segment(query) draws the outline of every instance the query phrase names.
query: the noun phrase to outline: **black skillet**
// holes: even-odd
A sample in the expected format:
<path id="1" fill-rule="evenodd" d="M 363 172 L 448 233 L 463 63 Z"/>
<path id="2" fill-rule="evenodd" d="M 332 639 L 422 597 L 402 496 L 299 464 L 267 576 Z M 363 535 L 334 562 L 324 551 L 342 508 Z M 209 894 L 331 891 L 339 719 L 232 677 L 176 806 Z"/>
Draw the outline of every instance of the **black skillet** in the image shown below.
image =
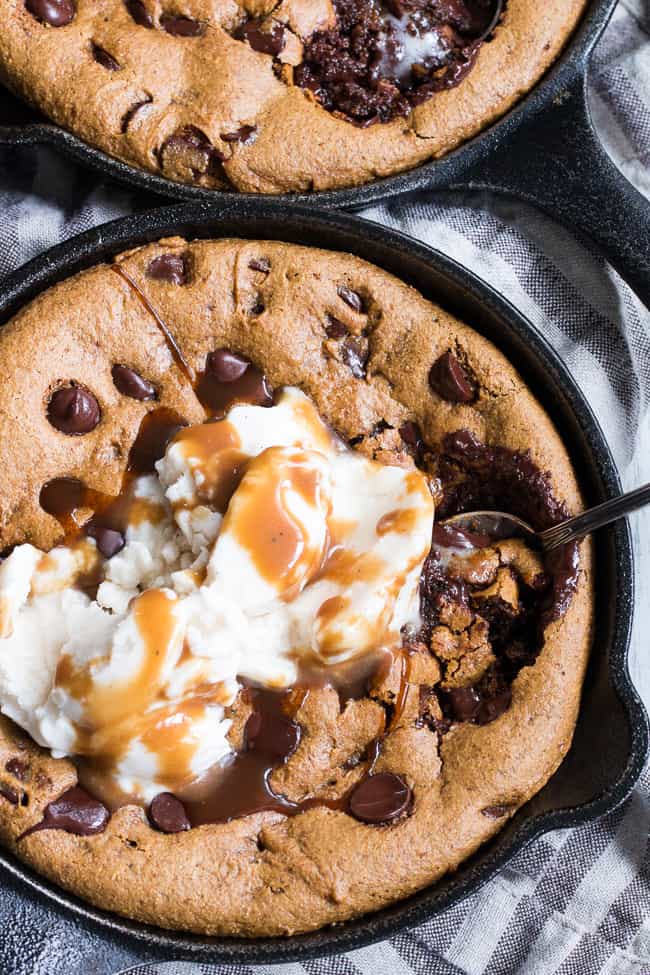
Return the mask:
<path id="1" fill-rule="evenodd" d="M 386 198 L 417 190 L 442 189 L 485 189 L 512 195 L 540 207 L 569 226 L 590 236 L 650 308 L 650 205 L 619 172 L 601 146 L 593 128 L 587 104 L 586 75 L 591 54 L 616 5 L 616 0 L 593 0 L 581 24 L 562 55 L 538 86 L 500 121 L 441 160 L 357 188 L 281 197 L 286 202 L 355 210 Z M 0 98 L 0 143 L 22 145 L 38 143 L 54 145 L 78 161 L 153 193 L 177 199 L 207 199 L 218 205 L 233 195 L 180 184 L 126 165 L 89 146 L 61 128 L 31 113 L 4 92 Z M 240 194 L 240 199 L 258 199 L 253 194 Z"/>
<path id="2" fill-rule="evenodd" d="M 648 749 L 648 720 L 628 674 L 627 656 L 634 601 L 633 570 L 629 529 L 625 521 L 596 535 L 597 633 L 574 742 L 566 760 L 545 788 L 514 817 L 504 831 L 454 874 L 428 889 L 384 911 L 305 936 L 254 940 L 203 938 L 158 930 L 118 918 L 85 904 L 32 873 L 5 852 L 0 852 L 0 866 L 42 897 L 17 945 L 33 944 L 36 934 L 28 925 L 35 925 L 42 939 L 50 925 L 61 924 L 51 903 L 65 909 L 66 921 L 72 911 L 78 937 L 89 939 L 107 966 L 154 957 L 251 964 L 295 960 L 345 951 L 400 933 L 432 917 L 478 889 L 530 841 L 548 830 L 579 826 L 613 809 L 628 793 L 641 772 Z M 218 210 L 208 203 L 188 204 L 124 218 L 70 240 L 32 261 L 6 280 L 0 302 L 0 323 L 49 285 L 124 250 L 164 236 L 274 238 L 352 252 L 391 271 L 466 320 L 497 344 L 517 367 L 563 433 L 589 505 L 621 492 L 620 482 L 610 450 L 590 408 L 571 375 L 544 338 L 503 297 L 456 262 L 402 234 L 351 216 L 257 199 L 252 202 L 229 199 Z M 5 962 L 14 975 L 32 975 L 19 951 Z"/>

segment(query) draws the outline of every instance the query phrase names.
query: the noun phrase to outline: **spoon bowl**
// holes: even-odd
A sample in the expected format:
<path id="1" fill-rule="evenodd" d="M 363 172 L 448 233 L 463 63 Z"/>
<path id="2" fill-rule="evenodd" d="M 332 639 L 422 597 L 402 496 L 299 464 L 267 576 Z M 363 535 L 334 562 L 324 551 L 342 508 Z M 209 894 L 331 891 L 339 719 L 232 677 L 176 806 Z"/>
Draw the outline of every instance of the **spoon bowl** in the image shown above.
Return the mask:
<path id="1" fill-rule="evenodd" d="M 568 543 L 582 538 L 594 531 L 650 503 L 650 483 L 605 502 L 538 533 L 524 520 L 505 512 L 484 510 L 458 514 L 440 522 L 447 530 L 448 545 L 462 547 L 485 547 L 492 542 L 517 537 L 544 551 L 550 551 Z M 453 530 L 453 539 L 449 530 Z"/>

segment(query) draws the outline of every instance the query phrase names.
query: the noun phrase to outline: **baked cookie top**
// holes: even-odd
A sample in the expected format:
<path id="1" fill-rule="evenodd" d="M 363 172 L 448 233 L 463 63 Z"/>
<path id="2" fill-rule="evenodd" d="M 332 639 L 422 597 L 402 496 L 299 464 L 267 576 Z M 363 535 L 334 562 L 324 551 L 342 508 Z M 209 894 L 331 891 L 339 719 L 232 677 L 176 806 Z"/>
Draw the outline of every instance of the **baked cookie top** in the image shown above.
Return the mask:
<path id="1" fill-rule="evenodd" d="M 536 83 L 561 50 L 585 8 L 586 0 L 548 0 L 542 7 L 533 0 L 326 0 L 186 0 L 182 3 L 141 0 L 1 0 L 0 79 L 58 123 L 118 159 L 175 180 L 215 188 L 264 193 L 333 189 L 365 183 L 441 156 L 497 119 Z"/>
<path id="2" fill-rule="evenodd" d="M 459 535 L 439 523 L 456 511 L 502 507 L 543 528 L 581 506 L 575 476 L 559 434 L 514 369 L 492 344 L 394 277 L 350 255 L 267 241 L 193 241 L 174 238 L 142 247 L 60 283 L 21 310 L 0 332 L 0 458 L 5 474 L 0 501 L 0 623 L 0 696 L 4 710 L 45 743 L 78 758 L 55 758 L 5 716 L 0 724 L 0 838 L 14 853 L 50 879 L 100 906 L 152 924 L 212 934 L 273 935 L 305 931 L 379 908 L 426 886 L 457 866 L 498 830 L 546 782 L 570 747 L 590 640 L 592 587 L 589 545 L 567 548 L 557 560 L 545 562 L 520 542 Z M 268 676 L 274 631 L 268 626 L 255 664 L 237 669 L 235 682 L 219 680 L 220 751 L 213 768 L 198 784 L 174 779 L 179 738 L 157 737 L 155 746 L 166 761 L 146 790 L 107 778 L 117 727 L 164 704 L 172 724 L 183 694 L 146 697 L 160 676 L 150 662 L 119 700 L 94 695 L 97 688 L 69 664 L 75 648 L 54 661 L 54 691 L 67 691 L 86 712 L 70 711 L 76 734 L 69 745 L 53 737 L 52 711 L 40 710 L 37 724 L 12 679 L 9 567 L 33 549 L 41 587 L 55 554 L 90 552 L 104 582 L 80 577 L 78 589 L 120 582 L 114 566 L 134 540 L 114 504 L 165 455 L 159 479 L 178 488 L 169 466 L 179 445 L 209 437 L 203 462 L 228 450 L 228 495 L 202 502 L 225 516 L 217 522 L 213 556 L 236 517 L 232 506 L 260 505 L 254 535 L 263 535 L 268 522 L 265 490 L 276 467 L 254 476 L 264 455 L 298 467 L 306 461 L 278 434 L 289 408 L 310 428 L 308 467 L 355 463 L 356 498 L 370 511 L 377 477 L 408 485 L 410 514 L 392 509 L 377 522 L 377 537 L 403 524 L 402 541 L 411 544 L 424 523 L 430 535 L 416 565 L 417 620 L 402 624 L 391 646 L 346 655 L 340 643 L 319 642 L 320 660 Z M 167 595 L 144 573 L 129 606 L 151 604 L 158 637 L 181 589 Z M 357 561 L 340 558 L 346 527 L 321 566 L 309 570 L 317 581 L 335 562 L 346 593 L 358 595 Z M 255 458 L 244 438 L 262 421 L 273 448 Z M 198 658 L 188 634 L 165 687 Z M 185 509 L 183 493 L 167 494 L 153 523 Z M 323 503 L 322 485 L 302 474 L 297 484 L 313 506 Z M 228 590 L 232 605 L 250 599 L 256 579 Z M 206 678 L 190 701 L 204 703 L 217 684 Z M 302 583 L 293 574 L 281 602 L 289 607 Z M 69 619 L 87 595 L 69 592 Z M 365 612 L 356 635 L 382 614 Z M 38 599 L 33 576 L 22 601 Z M 151 511 L 152 494 L 138 493 L 138 503 Z M 105 603 L 121 615 L 114 588 Z M 45 687 L 48 708 L 63 701 Z"/>

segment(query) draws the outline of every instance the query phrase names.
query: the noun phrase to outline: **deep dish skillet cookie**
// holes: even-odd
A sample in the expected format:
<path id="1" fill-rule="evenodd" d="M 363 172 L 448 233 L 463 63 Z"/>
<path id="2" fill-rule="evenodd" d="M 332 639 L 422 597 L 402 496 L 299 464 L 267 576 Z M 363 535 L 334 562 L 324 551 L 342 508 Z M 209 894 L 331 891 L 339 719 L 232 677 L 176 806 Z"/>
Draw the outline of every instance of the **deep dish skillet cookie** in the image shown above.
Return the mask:
<path id="1" fill-rule="evenodd" d="M 22 310 L 0 331 L 0 463 L 5 474 L 0 495 L 0 702 L 7 717 L 0 718 L 0 839 L 16 855 L 58 884 L 101 907 L 153 924 L 211 934 L 278 935 L 312 929 L 380 908 L 436 881 L 488 840 L 548 780 L 570 747 L 593 623 L 590 548 L 586 542 L 546 562 L 520 542 L 450 534 L 439 522 L 456 511 L 498 505 L 543 528 L 581 506 L 574 471 L 557 431 L 514 369 L 491 343 L 387 273 L 349 255 L 272 242 L 172 240 L 142 247 L 54 286 Z M 228 534 L 258 554 L 267 540 L 277 544 L 268 486 L 280 469 L 294 477 L 293 511 L 327 511 L 303 532 L 304 554 L 327 522 L 324 558 L 284 564 L 286 588 L 266 616 L 228 616 L 264 581 L 231 545 L 220 571 L 215 554 Z M 315 614 L 316 663 L 299 645 L 291 658 L 274 646 L 275 622 L 324 584 L 343 586 Z M 382 621 L 383 606 L 349 618 L 388 567 L 388 586 L 377 590 L 388 605 L 396 564 L 418 536 L 425 541 L 392 608 L 399 630 Z M 367 552 L 350 558 L 351 521 L 340 517 L 341 505 L 357 505 L 358 522 L 391 491 L 411 501 L 381 515 Z M 111 687 L 101 683 L 124 649 L 111 627 L 139 625 L 144 648 L 134 673 Z M 196 667 L 221 667 L 234 653 L 240 629 L 263 619 L 262 630 L 242 652 L 234 680 L 198 677 Z M 179 555 L 188 516 L 191 541 L 212 549 L 209 564 Z M 217 758 L 197 787 L 185 772 L 209 744 Z M 211 574 L 227 591 L 226 609 L 217 613 L 204 587 Z M 177 623 L 182 637 L 164 675 L 159 654 Z M 354 473 L 328 507 L 327 477 L 338 471 Z M 113 641 L 103 657 L 78 663 L 104 630 Z M 204 509 L 184 494 L 189 454 Z M 57 574 L 73 565 L 74 586 L 57 590 Z M 147 556 L 168 560 L 175 573 L 147 569 Z M 128 583 L 123 576 L 138 551 L 140 576 Z M 398 607 L 410 584 L 416 617 Z M 172 615 L 198 598 L 201 609 L 179 620 Z M 348 646 L 332 624 L 344 620 L 354 638 Z M 257 436 L 274 445 L 257 455 L 249 443 Z M 21 558 L 32 565 L 22 594 Z M 386 538 L 392 538 L 388 564 L 379 558 Z M 230 637 L 209 645 L 214 626 Z M 177 549 L 158 547 L 158 530 Z"/>
<path id="2" fill-rule="evenodd" d="M 329 189 L 361 184 L 441 156 L 494 121 L 535 85 L 563 48 L 585 8 L 586 0 L 379 0 L 49 0 L 1 0 L 0 80 L 59 124 L 118 159 L 174 180 L 208 187 L 266 193 Z"/>

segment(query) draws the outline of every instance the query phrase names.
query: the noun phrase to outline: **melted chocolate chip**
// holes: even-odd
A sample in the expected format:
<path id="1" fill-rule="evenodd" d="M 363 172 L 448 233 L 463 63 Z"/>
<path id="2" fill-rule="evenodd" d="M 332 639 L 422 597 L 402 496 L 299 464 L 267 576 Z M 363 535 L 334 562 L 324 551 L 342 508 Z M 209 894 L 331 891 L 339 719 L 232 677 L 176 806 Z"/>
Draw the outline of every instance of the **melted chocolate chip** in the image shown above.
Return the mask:
<path id="1" fill-rule="evenodd" d="M 222 416 L 230 406 L 237 402 L 244 402 L 261 406 L 271 406 L 273 402 L 272 390 L 264 374 L 255 366 L 242 357 L 225 349 L 219 349 L 207 355 L 205 371 L 201 374 L 196 388 L 197 396 L 204 407 L 214 416 Z"/>
<path id="2" fill-rule="evenodd" d="M 473 721 L 477 716 L 481 703 L 481 698 L 477 691 L 473 686 L 468 687 L 462 687 L 452 688 L 443 692 L 443 697 L 452 718 L 456 721 Z"/>
<path id="3" fill-rule="evenodd" d="M 116 71 L 120 70 L 120 65 L 105 49 L 93 42 L 92 41 L 91 46 L 92 55 L 95 61 L 107 70 L 112 71 Z"/>
<path id="4" fill-rule="evenodd" d="M 20 799 L 20 795 L 16 789 L 6 784 L 0 783 L 0 795 L 13 805 L 18 805 Z"/>
<path id="5" fill-rule="evenodd" d="M 152 400 L 156 398 L 156 390 L 153 385 L 142 377 L 135 371 L 123 365 L 117 364 L 113 366 L 111 372 L 114 384 L 121 394 L 140 401 Z"/>
<path id="6" fill-rule="evenodd" d="M 300 726 L 295 722 L 281 713 L 276 713 L 269 710 L 254 710 L 250 716 L 245 727 L 245 741 L 248 749 L 259 751 L 270 756 L 277 761 L 285 762 L 295 751 L 300 741 L 301 733 Z"/>
<path id="7" fill-rule="evenodd" d="M 366 377 L 366 367 L 369 353 L 367 347 L 358 339 L 351 337 L 345 340 L 341 345 L 340 349 L 342 361 L 346 364 L 355 378 L 362 379 Z"/>
<path id="8" fill-rule="evenodd" d="M 328 337 L 335 340 L 342 338 L 348 334 L 348 327 L 338 319 L 331 315 L 327 315 L 325 330 Z"/>
<path id="9" fill-rule="evenodd" d="M 500 805 L 487 806 L 481 809 L 481 814 L 488 818 L 494 819 L 498 819 L 502 818 L 508 814 L 513 807 L 510 805 L 502 804 Z"/>
<path id="10" fill-rule="evenodd" d="M 420 452 L 424 446 L 422 433 L 418 424 L 412 421 L 406 421 L 399 429 L 399 433 L 402 440 L 408 447 L 412 448 L 416 454 Z"/>
<path id="11" fill-rule="evenodd" d="M 237 40 L 247 41 L 253 50 L 276 57 L 283 49 L 285 42 L 283 25 L 275 23 L 270 31 L 262 28 L 262 21 L 258 19 L 251 19 L 242 24 L 232 35 Z"/>
<path id="12" fill-rule="evenodd" d="M 457 358 L 451 351 L 447 351 L 437 359 L 429 371 L 429 384 L 431 389 L 444 399 L 453 402 L 464 403 L 471 402 L 475 397 L 476 392 L 474 384 L 470 380 Z"/>
<path id="13" fill-rule="evenodd" d="M 125 543 L 124 535 L 119 531 L 94 523 L 92 519 L 85 528 L 86 535 L 95 539 L 99 551 L 106 559 L 110 559 L 124 547 Z"/>
<path id="14" fill-rule="evenodd" d="M 185 285 L 187 281 L 187 273 L 186 260 L 183 255 L 172 253 L 167 253 L 154 258 L 149 264 L 146 270 L 147 277 L 156 280 L 178 285 Z"/>
<path id="15" fill-rule="evenodd" d="M 55 28 L 66 26 L 72 21 L 75 15 L 75 5 L 73 0 L 25 0 L 25 6 L 28 12 L 41 22 Z"/>
<path id="16" fill-rule="evenodd" d="M 133 20 L 140 26 L 151 29 L 154 25 L 152 17 L 148 12 L 142 0 L 126 0 L 126 7 Z"/>
<path id="17" fill-rule="evenodd" d="M 345 303 L 356 312 L 360 313 L 364 311 L 364 303 L 362 297 L 356 292 L 346 286 L 342 285 L 338 287 L 338 294 Z"/>
<path id="18" fill-rule="evenodd" d="M 41 821 L 22 834 L 21 839 L 35 832 L 46 829 L 60 829 L 76 835 L 88 836 L 100 833 L 105 829 L 110 817 L 108 809 L 101 803 L 80 787 L 76 786 L 68 790 L 46 807 Z"/>
<path id="19" fill-rule="evenodd" d="M 245 145 L 251 144 L 254 140 L 253 138 L 257 130 L 255 125 L 241 125 L 236 131 L 228 133 L 223 133 L 221 136 L 222 140 L 229 143 L 239 142 Z"/>
<path id="20" fill-rule="evenodd" d="M 61 432 L 67 435 L 83 435 L 92 431 L 100 421 L 101 414 L 98 402 L 92 393 L 81 387 L 71 385 L 57 389 L 50 398 L 47 411 L 49 423 Z"/>
<path id="21" fill-rule="evenodd" d="M 384 772 L 367 776 L 352 791 L 349 798 L 349 810 L 354 817 L 366 823 L 373 824 L 381 824 L 394 820 L 405 812 L 409 808 L 412 798 L 411 790 L 401 777 L 393 773 Z"/>
<path id="22" fill-rule="evenodd" d="M 130 450 L 127 468 L 132 475 L 144 475 L 154 472 L 156 462 L 162 458 L 170 441 L 181 428 L 187 425 L 187 420 L 174 411 L 168 408 L 159 408 L 149 412 L 144 416 L 137 436 Z"/>
<path id="23" fill-rule="evenodd" d="M 505 712 L 509 708 L 512 698 L 512 692 L 510 686 L 503 686 L 499 691 L 492 696 L 484 697 L 481 702 L 476 715 L 476 723 L 482 725 L 487 724 L 495 720 Z"/>
<path id="24" fill-rule="evenodd" d="M 490 723 L 495 720 L 509 708 L 512 698 L 511 686 L 507 683 L 503 662 L 499 662 L 490 667 L 476 685 L 441 690 L 440 697 L 445 714 L 454 721 L 462 722 L 467 721 L 482 725 Z"/>
<path id="25" fill-rule="evenodd" d="M 68 477 L 62 477 L 50 480 L 42 487 L 39 496 L 40 507 L 49 514 L 57 518 L 61 518 L 80 508 L 85 506 L 87 490 L 86 485 L 79 479 Z"/>
<path id="26" fill-rule="evenodd" d="M 213 351 L 208 355 L 206 365 L 208 370 L 219 382 L 230 383 L 240 378 L 250 366 L 250 362 L 244 358 L 224 348 Z"/>
<path id="27" fill-rule="evenodd" d="M 28 780 L 30 773 L 30 769 L 28 763 L 16 757 L 15 757 L 8 760 L 5 764 L 5 770 L 19 780 L 19 781 L 24 782 Z"/>
<path id="28" fill-rule="evenodd" d="M 156 828 L 162 832 L 170 834 L 189 830 L 191 825 L 182 802 L 170 793 L 161 793 L 154 798 L 149 807 L 149 819 Z"/>
<path id="29" fill-rule="evenodd" d="M 132 121 L 141 109 L 151 104 L 153 100 L 152 96 L 149 96 L 145 99 L 134 103 L 125 113 L 122 118 L 120 127 L 122 134 L 126 133 Z"/>
<path id="30" fill-rule="evenodd" d="M 168 137 L 159 150 L 159 158 L 164 172 L 169 173 L 172 178 L 179 178 L 189 170 L 191 175 L 195 179 L 203 175 L 213 176 L 221 178 L 224 176 L 221 164 L 226 158 L 224 154 L 217 149 L 203 132 L 194 126 L 189 125 Z"/>
<path id="31" fill-rule="evenodd" d="M 165 14 L 160 17 L 160 24 L 166 32 L 173 36 L 190 37 L 196 37 L 204 34 L 206 28 L 205 24 L 187 17 L 177 15 Z"/>
<path id="32" fill-rule="evenodd" d="M 258 272 L 266 274 L 270 272 L 271 266 L 269 261 L 264 258 L 259 259 L 254 259 L 250 260 L 248 266 L 250 270 L 258 271 Z"/>

